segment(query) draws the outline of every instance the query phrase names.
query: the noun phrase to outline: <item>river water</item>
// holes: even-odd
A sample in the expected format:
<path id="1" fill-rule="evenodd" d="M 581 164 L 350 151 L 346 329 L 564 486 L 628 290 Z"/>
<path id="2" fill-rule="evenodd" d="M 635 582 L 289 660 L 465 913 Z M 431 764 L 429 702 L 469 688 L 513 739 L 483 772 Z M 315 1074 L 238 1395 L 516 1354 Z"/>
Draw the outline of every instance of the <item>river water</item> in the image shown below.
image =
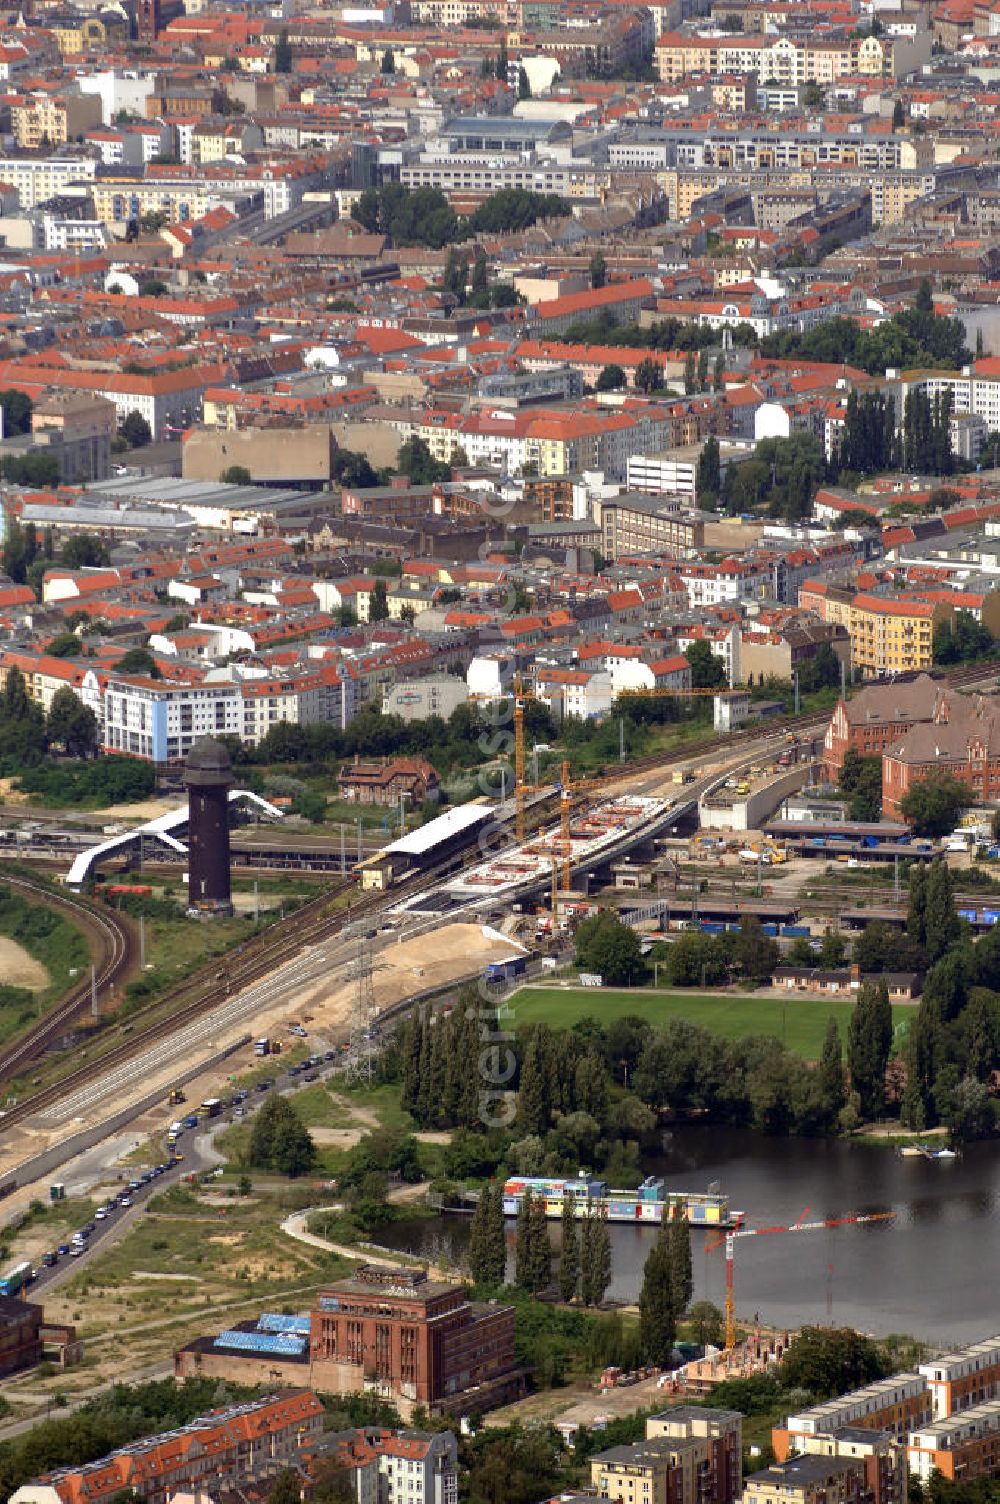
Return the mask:
<path id="1" fill-rule="evenodd" d="M 723 1128 L 684 1126 L 665 1133 L 661 1154 L 644 1160 L 644 1171 L 664 1175 L 670 1188 L 698 1191 L 717 1180 L 751 1227 L 788 1225 L 804 1214 L 809 1222 L 859 1212 L 892 1211 L 892 1222 L 740 1239 L 735 1247 L 736 1314 L 780 1327 L 831 1321 L 881 1335 L 905 1333 L 939 1344 L 968 1342 L 1000 1331 L 1000 1150 L 994 1142 L 969 1146 L 959 1159 L 946 1163 L 899 1157 L 891 1150 L 839 1140 L 777 1139 Z M 468 1236 L 468 1216 L 398 1222 L 379 1236 L 384 1244 L 430 1257 L 441 1252 L 460 1266 Z M 608 1296 L 625 1301 L 636 1299 L 645 1260 L 656 1230 L 612 1224 L 613 1279 Z M 693 1236 L 695 1298 L 724 1303 L 724 1250 L 706 1251 L 715 1234 L 695 1232 Z M 559 1225 L 552 1223 L 553 1246 L 558 1249 Z M 508 1223 L 508 1241 L 512 1246 L 513 1222 Z"/>

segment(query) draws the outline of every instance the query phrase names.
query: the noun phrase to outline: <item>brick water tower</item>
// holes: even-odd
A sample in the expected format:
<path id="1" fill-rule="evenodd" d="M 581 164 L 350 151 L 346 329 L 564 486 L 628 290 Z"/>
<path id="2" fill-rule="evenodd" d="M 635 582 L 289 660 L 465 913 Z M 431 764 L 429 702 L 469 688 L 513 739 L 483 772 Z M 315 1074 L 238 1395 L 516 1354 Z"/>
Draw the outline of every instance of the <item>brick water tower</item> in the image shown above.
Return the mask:
<path id="1" fill-rule="evenodd" d="M 228 810 L 228 791 L 234 783 L 229 754 L 223 745 L 209 737 L 202 737 L 193 745 L 184 765 L 183 778 L 189 795 L 188 856 L 188 912 L 203 917 L 229 916 L 233 913 L 230 882 L 230 852 Z"/>

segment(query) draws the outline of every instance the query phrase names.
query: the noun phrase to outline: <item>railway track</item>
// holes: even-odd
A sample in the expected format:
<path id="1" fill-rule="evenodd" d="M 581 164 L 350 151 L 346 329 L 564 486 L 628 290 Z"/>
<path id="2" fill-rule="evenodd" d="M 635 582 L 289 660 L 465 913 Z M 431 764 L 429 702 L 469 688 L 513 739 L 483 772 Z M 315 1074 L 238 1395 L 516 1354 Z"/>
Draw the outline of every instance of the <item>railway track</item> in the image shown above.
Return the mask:
<path id="1" fill-rule="evenodd" d="M 52 891 L 21 876 L 4 873 L 2 879 L 5 884 L 62 913 L 68 914 L 73 922 L 97 942 L 98 956 L 93 963 L 95 968 L 94 985 L 98 996 L 126 976 L 136 960 L 134 936 L 130 926 L 115 912 L 104 913 L 81 901 Z M 45 1049 L 92 1001 L 92 984 L 89 978 L 77 986 L 55 1007 L 17 1039 L 0 1051 L 0 1081 L 8 1079 Z"/>
<path id="2" fill-rule="evenodd" d="M 141 1029 L 142 1015 L 135 1015 L 129 1020 L 134 1032 L 126 1039 L 9 1108 L 2 1121 L 5 1128 L 31 1118 L 55 1102 L 89 1084 L 96 1076 L 107 1075 L 159 1040 L 167 1038 L 226 1002 L 229 997 L 258 982 L 301 952 L 363 922 L 383 905 L 386 896 L 377 892 L 345 909 L 329 912 L 330 901 L 348 885 L 341 885 L 334 894 L 327 892 L 299 908 L 281 926 L 266 931 L 250 956 L 243 950 L 236 965 L 219 965 L 207 986 L 203 975 L 196 997 Z M 437 883 L 455 864 L 448 862 L 395 886 L 392 901 Z M 158 1011 L 171 1001 L 181 999 L 193 988 L 192 981 L 161 997 L 152 1006 Z"/>

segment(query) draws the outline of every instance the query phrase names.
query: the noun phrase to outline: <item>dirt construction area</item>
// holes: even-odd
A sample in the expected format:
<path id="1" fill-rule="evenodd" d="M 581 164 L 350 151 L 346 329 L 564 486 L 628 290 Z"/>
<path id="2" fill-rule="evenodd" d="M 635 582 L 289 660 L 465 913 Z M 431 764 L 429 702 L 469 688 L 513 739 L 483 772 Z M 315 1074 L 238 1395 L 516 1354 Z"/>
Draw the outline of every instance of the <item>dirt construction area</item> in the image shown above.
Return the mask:
<path id="1" fill-rule="evenodd" d="M 249 1032 L 279 1040 L 287 1047 L 297 1042 L 290 1031 L 293 1024 L 306 1030 L 310 1049 L 330 1049 L 348 1037 L 356 984 L 352 975 L 354 954 L 351 946 L 337 941 L 300 953 L 298 977 L 276 973 L 273 988 L 259 983 L 247 991 L 247 1007 L 231 1007 L 224 1021 L 185 1052 L 164 1052 L 163 1044 L 138 1053 L 133 1065 L 115 1070 L 115 1080 L 85 1088 L 79 1102 L 73 1101 L 72 1114 L 59 1123 L 44 1118 L 13 1127 L 0 1153 L 0 1171 L 9 1172 L 16 1164 L 64 1139 L 66 1134 L 96 1126 L 114 1113 L 160 1089 L 164 1104 L 146 1112 L 133 1125 L 140 1134 L 161 1133 L 177 1111 L 166 1106 L 169 1089 L 183 1079 L 189 1103 L 224 1093 L 231 1077 L 254 1064 L 251 1044 L 193 1078 L 188 1073 Z M 385 946 L 373 954 L 372 989 L 377 1012 L 428 990 L 442 988 L 480 973 L 488 963 L 522 953 L 520 948 L 495 931 L 476 923 L 455 923 L 405 941 L 387 935 Z"/>
<path id="2" fill-rule="evenodd" d="M 46 968 L 15 941 L 6 937 L 0 936 L 0 977 L 4 985 L 23 988 L 33 991 L 40 991 L 48 986 L 50 979 Z"/>

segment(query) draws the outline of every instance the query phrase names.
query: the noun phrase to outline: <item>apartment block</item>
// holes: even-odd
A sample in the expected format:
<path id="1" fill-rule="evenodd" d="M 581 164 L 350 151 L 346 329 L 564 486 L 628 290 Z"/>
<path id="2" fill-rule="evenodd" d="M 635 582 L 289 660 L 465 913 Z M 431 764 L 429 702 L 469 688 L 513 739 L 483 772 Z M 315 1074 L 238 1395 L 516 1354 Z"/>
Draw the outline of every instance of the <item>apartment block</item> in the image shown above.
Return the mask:
<path id="1" fill-rule="evenodd" d="M 926 1381 L 922 1375 L 914 1372 L 895 1375 L 787 1417 L 785 1426 L 772 1428 L 772 1446 L 778 1461 L 783 1463 L 794 1450 L 802 1451 L 807 1438 L 835 1433 L 846 1427 L 859 1427 L 867 1430 L 886 1431 L 899 1438 L 915 1427 L 921 1426 L 931 1419 L 931 1401 Z"/>
<path id="2" fill-rule="evenodd" d="M 196 740 L 203 736 L 233 735 L 241 738 L 243 730 L 242 700 L 238 686 L 232 683 L 204 685 L 172 685 L 135 676 L 107 682 L 104 699 L 104 751 L 138 757 L 160 765 L 177 763 L 185 758 Z"/>
<path id="3" fill-rule="evenodd" d="M 935 1472 L 948 1480 L 966 1482 L 978 1478 L 1000 1478 L 1000 1397 L 951 1414 L 911 1433 L 906 1448 L 909 1468 L 925 1484 Z"/>
<path id="4" fill-rule="evenodd" d="M 602 528 L 601 550 L 606 559 L 614 561 L 624 556 L 643 553 L 670 554 L 677 556 L 701 547 L 704 542 L 704 519 L 695 513 L 680 510 L 680 497 L 624 493 L 616 497 L 594 503 L 595 520 Z"/>
<path id="5" fill-rule="evenodd" d="M 100 99 L 94 95 L 66 92 L 54 95 L 43 91 L 39 91 L 20 99 L 11 105 L 11 121 L 17 146 L 22 150 L 35 151 L 63 145 L 102 123 L 102 108 Z"/>
<path id="6" fill-rule="evenodd" d="M 324 1408 L 314 1392 L 289 1391 L 216 1410 L 170 1432 L 137 1441 L 97 1461 L 54 1471 L 18 1489 L 11 1497 L 12 1504 L 103 1504 L 126 1491 L 143 1495 L 149 1504 L 164 1504 L 180 1490 L 212 1489 L 240 1482 L 253 1473 L 276 1475 L 299 1456 L 304 1445 L 323 1429 Z"/>
<path id="7" fill-rule="evenodd" d="M 742 1497 L 743 1504 L 873 1504 L 863 1459 L 858 1458 L 809 1455 L 795 1457 L 788 1461 L 749 1476 L 746 1480 Z"/>
<path id="8" fill-rule="evenodd" d="M 343 1432 L 330 1433 L 315 1441 L 309 1461 L 332 1461 L 349 1475 L 358 1504 L 458 1504 L 457 1441 L 452 1431 L 434 1432 L 367 1427 Z"/>
<path id="9" fill-rule="evenodd" d="M 925 1378 L 931 1394 L 934 1419 L 941 1419 L 1000 1396 L 1000 1335 L 918 1366 L 918 1372 Z"/>
<path id="10" fill-rule="evenodd" d="M 733 1411 L 713 1410 L 696 1411 L 693 1407 L 681 1407 L 647 1418 L 645 1441 L 610 1448 L 591 1458 L 591 1483 L 600 1497 L 622 1504 L 731 1504 L 739 1497 L 742 1480 L 742 1414 Z"/>
<path id="11" fill-rule="evenodd" d="M 855 1459 L 864 1466 L 866 1495 L 871 1504 L 906 1504 L 908 1488 L 908 1475 L 906 1451 L 903 1441 L 890 1432 L 850 1425 L 834 1432 L 799 1437 L 801 1454 L 811 1456 Z"/>

